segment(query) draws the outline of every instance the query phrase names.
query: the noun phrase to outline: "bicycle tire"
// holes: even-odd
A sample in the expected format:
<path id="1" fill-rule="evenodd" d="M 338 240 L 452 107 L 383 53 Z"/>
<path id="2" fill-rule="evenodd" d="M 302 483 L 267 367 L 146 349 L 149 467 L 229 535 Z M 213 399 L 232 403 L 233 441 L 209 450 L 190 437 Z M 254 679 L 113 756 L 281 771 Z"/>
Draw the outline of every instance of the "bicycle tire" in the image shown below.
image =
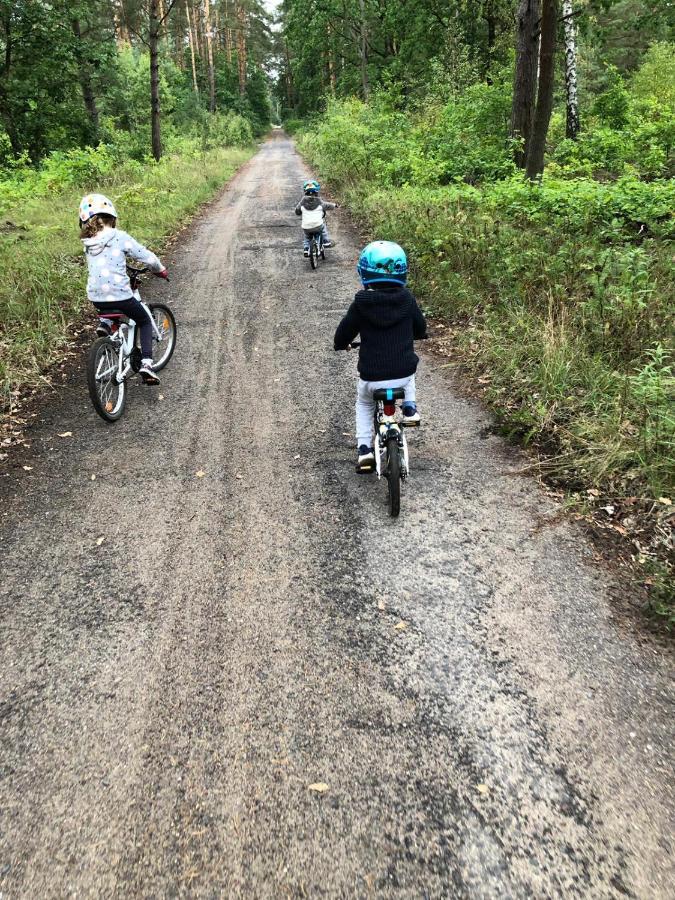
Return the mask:
<path id="1" fill-rule="evenodd" d="M 162 370 L 169 362 L 175 350 L 177 337 L 177 327 L 174 315 L 169 307 L 161 303 L 151 303 L 147 305 L 152 315 L 161 331 L 165 331 L 169 334 L 167 346 L 163 353 L 157 361 L 153 363 L 153 370 L 157 372 Z M 153 331 L 153 355 L 158 342 Z M 154 312 L 159 312 L 163 321 L 159 321 Z"/>
<path id="2" fill-rule="evenodd" d="M 318 251 L 316 241 L 315 239 L 312 239 L 310 246 L 310 263 L 313 270 L 316 270 L 318 263 Z"/>
<path id="3" fill-rule="evenodd" d="M 325 254 L 325 250 L 324 245 L 322 240 L 321 242 L 320 248 L 319 252 L 321 259 L 325 261 L 326 257 Z"/>
<path id="4" fill-rule="evenodd" d="M 100 417 L 110 424 L 116 422 L 123 414 L 126 402 L 126 386 L 124 382 L 118 384 L 114 379 L 117 372 L 119 355 L 119 349 L 109 337 L 102 337 L 95 341 L 90 348 L 87 363 L 87 380 L 90 397 L 94 408 Z M 111 377 L 104 381 L 98 377 L 101 365 L 107 366 L 112 370 Z M 103 385 L 107 386 L 108 390 L 103 389 Z"/>
<path id="5" fill-rule="evenodd" d="M 392 438 L 387 443 L 387 471 L 388 493 L 388 504 L 390 516 L 395 517 L 399 516 L 400 510 L 401 475 L 400 448 L 396 439 Z"/>

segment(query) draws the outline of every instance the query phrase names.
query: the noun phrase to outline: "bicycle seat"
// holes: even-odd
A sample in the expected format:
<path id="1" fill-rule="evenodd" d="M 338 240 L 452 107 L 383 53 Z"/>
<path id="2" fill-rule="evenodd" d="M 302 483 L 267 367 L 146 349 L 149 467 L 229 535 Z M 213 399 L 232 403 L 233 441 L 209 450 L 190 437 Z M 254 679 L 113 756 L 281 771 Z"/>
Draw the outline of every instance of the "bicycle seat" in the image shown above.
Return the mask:
<path id="1" fill-rule="evenodd" d="M 119 324 L 127 323 L 131 322 L 130 321 L 129 317 L 125 314 L 119 311 L 112 310 L 109 312 L 107 311 L 103 312 L 99 311 L 99 317 L 102 318 L 117 319 Z"/>
<path id="2" fill-rule="evenodd" d="M 405 390 L 401 387 L 394 388 L 384 388 L 376 389 L 373 393 L 373 397 L 375 401 L 391 402 L 400 399 L 404 399 L 405 395 Z"/>

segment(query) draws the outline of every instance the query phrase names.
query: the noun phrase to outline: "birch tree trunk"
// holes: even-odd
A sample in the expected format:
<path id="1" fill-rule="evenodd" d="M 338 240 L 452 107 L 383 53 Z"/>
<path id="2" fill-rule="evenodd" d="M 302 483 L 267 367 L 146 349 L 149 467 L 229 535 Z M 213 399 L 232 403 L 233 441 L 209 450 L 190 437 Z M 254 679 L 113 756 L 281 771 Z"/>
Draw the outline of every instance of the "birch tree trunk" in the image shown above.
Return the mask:
<path id="1" fill-rule="evenodd" d="M 554 73 L 556 34 L 558 7 L 558 0 L 543 0 L 542 5 L 541 30 L 537 100 L 526 165 L 526 178 L 533 180 L 539 178 L 543 172 L 544 164 L 545 146 L 553 103 Z"/>
<path id="2" fill-rule="evenodd" d="M 539 48 L 538 26 L 540 11 L 540 0 L 520 0 L 516 16 L 516 57 L 510 133 L 512 138 L 522 140 L 522 145 L 514 154 L 516 164 L 521 168 L 525 167 L 529 146 L 536 97 Z"/>
<path id="3" fill-rule="evenodd" d="M 572 0 L 562 0 L 562 7 L 564 27 L 565 59 L 566 111 L 566 137 L 576 140 L 580 128 L 580 124 L 578 102 L 577 69 L 576 25 L 574 20 Z"/>
<path id="4" fill-rule="evenodd" d="M 188 30 L 188 37 L 191 59 L 193 86 L 195 94 L 199 95 L 199 91 L 197 78 L 195 56 L 195 40 L 190 12 L 189 2 L 187 2 L 186 7 Z"/>
<path id="5" fill-rule="evenodd" d="M 209 0 L 205 0 L 205 26 L 207 50 L 209 88 L 209 112 L 214 113 L 216 108 L 215 83 L 215 75 L 213 57 L 212 35 L 211 31 L 210 4 Z"/>

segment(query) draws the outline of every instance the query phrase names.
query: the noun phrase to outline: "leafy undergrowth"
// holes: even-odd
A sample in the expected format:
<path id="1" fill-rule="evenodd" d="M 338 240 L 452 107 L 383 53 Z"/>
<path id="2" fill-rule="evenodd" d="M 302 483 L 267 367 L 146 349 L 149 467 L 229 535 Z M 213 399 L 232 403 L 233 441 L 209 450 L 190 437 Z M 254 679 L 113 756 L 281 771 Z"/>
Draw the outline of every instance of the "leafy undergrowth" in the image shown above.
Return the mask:
<path id="1" fill-rule="evenodd" d="M 86 274 L 77 224 L 77 211 L 82 194 L 94 190 L 104 191 L 114 199 L 120 216 L 120 226 L 158 252 L 169 236 L 180 228 L 200 204 L 209 199 L 253 153 L 252 147 L 203 149 L 187 142 L 180 152 L 165 156 L 159 164 L 127 162 L 99 173 L 102 150 L 90 152 L 94 160 L 83 164 L 82 177 L 75 186 L 69 170 L 66 189 L 58 179 L 51 185 L 42 178 L 35 189 L 36 196 L 22 197 L 21 202 L 3 208 L 0 220 L 0 410 L 10 411 L 22 391 L 36 387 L 43 373 L 60 355 L 73 324 L 88 303 L 85 292 Z"/>
<path id="2" fill-rule="evenodd" d="M 650 597 L 651 608 L 671 626 L 675 623 L 673 588 L 673 495 L 675 491 L 675 372 L 673 367 L 675 287 L 672 263 L 674 184 L 668 177 L 667 155 L 659 155 L 660 165 L 641 173 L 622 160 L 608 179 L 605 157 L 583 172 L 553 163 L 541 184 L 526 183 L 511 167 L 481 116 L 480 97 L 473 97 L 457 132 L 456 153 L 426 149 L 415 136 L 416 118 L 379 100 L 369 108 L 355 100 L 329 106 L 326 115 L 300 136 L 300 147 L 349 206 L 369 236 L 399 241 L 410 254 L 412 286 L 429 311 L 444 323 L 443 348 L 475 380 L 505 433 L 538 450 L 542 474 L 564 488 L 577 508 L 594 511 L 596 520 L 623 542 Z M 451 143 L 458 112 L 449 106 L 445 116 Z M 449 163 L 454 164 L 454 183 L 446 183 Z M 463 166 L 472 176 L 463 182 L 458 176 Z M 477 126 L 467 132 L 466 120 Z"/>

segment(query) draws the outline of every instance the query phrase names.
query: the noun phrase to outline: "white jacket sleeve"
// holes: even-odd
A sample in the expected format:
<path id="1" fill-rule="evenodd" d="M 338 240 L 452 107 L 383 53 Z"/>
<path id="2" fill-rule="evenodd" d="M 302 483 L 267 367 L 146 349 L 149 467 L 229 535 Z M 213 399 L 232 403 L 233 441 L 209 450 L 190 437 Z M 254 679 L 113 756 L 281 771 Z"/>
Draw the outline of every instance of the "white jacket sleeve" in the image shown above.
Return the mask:
<path id="1" fill-rule="evenodd" d="M 159 272 L 163 270 L 164 266 L 157 256 L 124 231 L 119 235 L 125 255 L 134 259 L 147 266 L 154 272 Z"/>

